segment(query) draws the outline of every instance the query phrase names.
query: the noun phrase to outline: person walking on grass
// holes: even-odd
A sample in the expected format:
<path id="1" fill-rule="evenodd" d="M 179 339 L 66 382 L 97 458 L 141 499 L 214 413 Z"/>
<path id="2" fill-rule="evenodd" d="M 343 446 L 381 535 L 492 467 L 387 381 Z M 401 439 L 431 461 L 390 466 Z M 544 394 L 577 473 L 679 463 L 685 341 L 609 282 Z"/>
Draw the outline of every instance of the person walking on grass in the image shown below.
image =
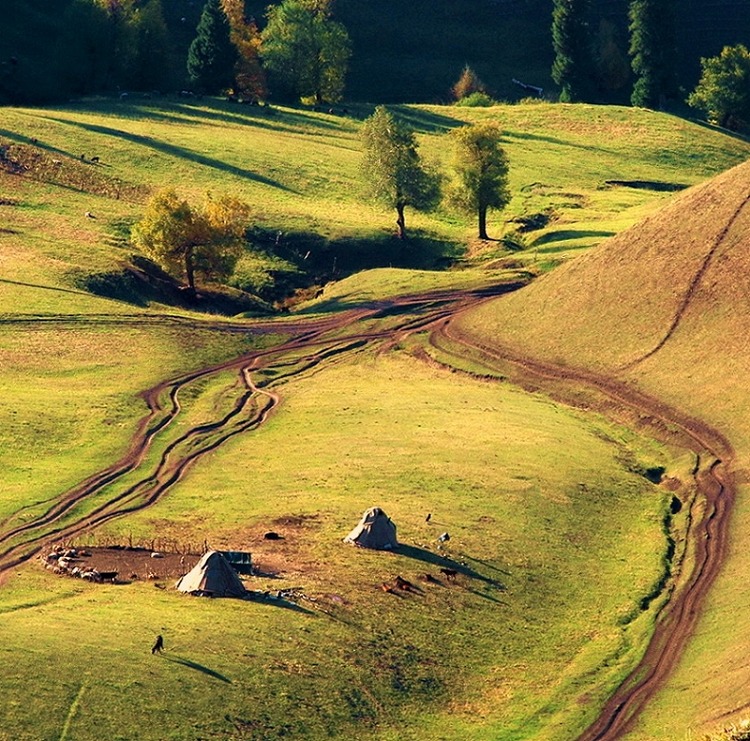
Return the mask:
<path id="1" fill-rule="evenodd" d="M 155 643 L 151 650 L 152 655 L 158 653 L 162 653 L 164 646 L 163 637 L 160 633 L 156 639 Z"/>

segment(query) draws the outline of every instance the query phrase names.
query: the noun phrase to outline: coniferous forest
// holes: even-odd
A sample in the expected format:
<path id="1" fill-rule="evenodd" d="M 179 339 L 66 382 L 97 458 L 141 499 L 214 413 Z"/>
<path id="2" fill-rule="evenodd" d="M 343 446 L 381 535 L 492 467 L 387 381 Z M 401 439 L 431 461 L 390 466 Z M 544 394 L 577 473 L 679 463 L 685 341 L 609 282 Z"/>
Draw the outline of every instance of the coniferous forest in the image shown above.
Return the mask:
<path id="1" fill-rule="evenodd" d="M 389 102 L 417 101 L 439 102 L 450 98 L 450 88 L 466 63 L 476 71 L 496 99 L 513 100 L 529 95 L 514 79 L 542 89 L 556 99 L 560 89 L 552 80 L 553 59 L 552 24 L 553 0 L 380 0 L 337 0 L 330 6 L 336 20 L 345 26 L 351 40 L 351 55 L 344 96 L 351 100 Z M 52 4 L 44 0 L 9 0 L 0 41 L 0 102 L 29 104 L 61 100 L 82 95 L 135 91 L 166 92 L 192 88 L 186 60 L 205 4 L 200 0 L 60 0 Z M 675 20 L 677 96 L 682 102 L 700 78 L 700 58 L 717 56 L 726 45 L 750 43 L 750 4 L 742 0 L 681 0 Z M 588 31 L 592 55 L 594 89 L 590 97 L 597 102 L 629 103 L 634 83 L 629 61 L 628 0 L 600 0 L 589 4 Z M 262 31 L 268 21 L 268 3 L 264 0 L 244 0 L 244 18 Z M 283 100 L 284 85 L 270 86 L 270 100 Z"/>

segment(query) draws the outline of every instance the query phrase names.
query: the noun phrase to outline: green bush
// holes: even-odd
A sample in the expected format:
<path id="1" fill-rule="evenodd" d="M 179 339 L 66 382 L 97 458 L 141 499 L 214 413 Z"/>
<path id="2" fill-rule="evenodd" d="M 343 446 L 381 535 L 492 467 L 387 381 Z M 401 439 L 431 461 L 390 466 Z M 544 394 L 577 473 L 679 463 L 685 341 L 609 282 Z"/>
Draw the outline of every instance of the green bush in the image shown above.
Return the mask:
<path id="1" fill-rule="evenodd" d="M 490 107 L 495 105 L 498 103 L 486 93 L 482 92 L 475 92 L 455 102 L 455 106 L 476 107 Z"/>
<path id="2" fill-rule="evenodd" d="M 504 248 L 510 251 L 521 251 L 527 249 L 529 245 L 524 236 L 518 230 L 514 230 L 507 233 L 502 237 L 501 242 Z"/>

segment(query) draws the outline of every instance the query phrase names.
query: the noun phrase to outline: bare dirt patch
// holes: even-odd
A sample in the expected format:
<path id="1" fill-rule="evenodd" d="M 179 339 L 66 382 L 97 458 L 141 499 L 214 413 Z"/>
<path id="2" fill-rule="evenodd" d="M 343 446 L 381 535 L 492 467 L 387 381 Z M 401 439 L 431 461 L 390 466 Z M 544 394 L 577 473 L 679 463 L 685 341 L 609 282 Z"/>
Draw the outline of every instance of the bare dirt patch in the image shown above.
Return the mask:
<path id="1" fill-rule="evenodd" d="M 158 580 L 177 579 L 195 566 L 202 554 L 160 553 L 153 557 L 155 552 L 145 548 L 109 546 L 103 547 L 71 548 L 61 552 L 71 552 L 70 556 L 51 558 L 52 551 L 46 551 L 40 558 L 51 568 L 65 575 L 71 575 L 74 568 L 84 573 L 95 571 L 101 574 L 113 575 L 106 580 L 118 583 L 125 583 L 137 580 Z M 62 568 L 59 563 L 62 559 L 66 559 L 67 568 Z"/>

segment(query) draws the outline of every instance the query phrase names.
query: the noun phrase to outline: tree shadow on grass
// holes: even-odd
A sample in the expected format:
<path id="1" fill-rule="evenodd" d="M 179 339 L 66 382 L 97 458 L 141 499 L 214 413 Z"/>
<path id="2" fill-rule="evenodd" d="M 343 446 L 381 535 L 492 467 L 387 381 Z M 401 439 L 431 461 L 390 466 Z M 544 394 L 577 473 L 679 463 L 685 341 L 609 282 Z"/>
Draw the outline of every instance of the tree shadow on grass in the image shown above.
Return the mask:
<path id="1" fill-rule="evenodd" d="M 394 105 L 389 107 L 399 119 L 404 120 L 415 131 L 421 133 L 443 133 L 456 128 L 467 125 L 464 121 L 450 116 L 404 105 Z"/>
<path id="2" fill-rule="evenodd" d="M 174 655 L 160 654 L 166 660 L 186 667 L 202 673 L 228 684 L 233 683 L 230 679 L 216 671 L 194 661 L 178 656 Z"/>
<path id="3" fill-rule="evenodd" d="M 58 118 L 51 118 L 56 122 L 66 125 L 80 128 L 91 132 L 122 139 L 138 145 L 145 146 L 175 157 L 186 159 L 201 165 L 219 170 L 239 177 L 257 182 L 289 192 L 296 192 L 277 181 L 252 171 L 234 166 L 222 161 L 208 157 L 186 148 L 178 146 L 147 136 L 134 134 L 123 130 L 100 125 L 74 121 Z"/>
<path id="4" fill-rule="evenodd" d="M 343 116 L 335 118 L 323 117 L 311 109 L 272 106 L 246 105 L 214 98 L 200 100 L 164 98 L 150 100 L 131 98 L 120 101 L 111 100 L 100 103 L 85 102 L 71 107 L 76 113 L 84 111 L 94 114 L 116 116 L 120 118 L 189 124 L 189 119 L 265 128 L 281 131 L 299 132 L 300 127 L 337 131 L 341 129 L 347 118 Z"/>
<path id="5" fill-rule="evenodd" d="M 541 246 L 546 244 L 577 239 L 594 237 L 603 238 L 614 236 L 616 232 L 605 230 L 558 230 L 548 232 L 538 237 L 533 241 L 532 246 L 535 247 Z"/>
<path id="6" fill-rule="evenodd" d="M 295 602 L 273 594 L 270 592 L 249 592 L 244 599 L 253 602 L 259 602 L 271 606 L 280 608 L 307 615 L 315 615 L 315 612 L 299 605 Z"/>

